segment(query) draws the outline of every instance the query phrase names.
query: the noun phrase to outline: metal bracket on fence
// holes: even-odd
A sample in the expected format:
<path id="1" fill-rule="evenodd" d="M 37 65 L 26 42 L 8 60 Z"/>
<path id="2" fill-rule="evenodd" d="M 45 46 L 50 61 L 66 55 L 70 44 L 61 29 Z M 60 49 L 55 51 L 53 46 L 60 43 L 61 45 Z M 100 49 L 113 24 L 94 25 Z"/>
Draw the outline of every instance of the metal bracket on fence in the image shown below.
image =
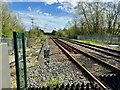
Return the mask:
<path id="1" fill-rule="evenodd" d="M 24 33 L 14 32 L 13 31 L 14 45 L 15 59 L 16 73 L 17 87 L 18 90 L 20 90 L 22 88 L 26 88 L 27 86 L 27 77 L 26 70 L 27 72 L 26 63 L 26 51 L 25 38 L 25 34 Z M 18 40 L 21 39 L 22 39 L 22 48 L 21 46 L 22 52 L 22 56 L 23 62 L 20 62 L 22 61 L 18 58 L 21 57 L 19 53 L 19 47 Z M 23 63 L 23 67 L 22 68 L 21 63 Z M 22 80 L 23 80 L 23 82 L 19 81 Z"/>
<path id="2" fill-rule="evenodd" d="M 44 58 L 49 58 L 50 51 L 48 43 L 47 37 L 46 35 L 46 40 L 44 50 Z"/>

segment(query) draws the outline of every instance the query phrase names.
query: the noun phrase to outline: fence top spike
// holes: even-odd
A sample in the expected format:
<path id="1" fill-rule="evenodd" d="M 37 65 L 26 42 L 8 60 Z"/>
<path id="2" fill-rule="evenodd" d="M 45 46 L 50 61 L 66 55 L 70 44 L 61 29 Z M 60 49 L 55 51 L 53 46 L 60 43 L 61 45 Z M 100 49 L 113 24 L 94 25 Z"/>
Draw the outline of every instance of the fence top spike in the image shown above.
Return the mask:
<path id="1" fill-rule="evenodd" d="M 81 85 L 81 87 L 84 86 L 84 81 Z"/>
<path id="2" fill-rule="evenodd" d="M 71 86 L 70 90 L 74 90 L 74 86 Z"/>
<path id="3" fill-rule="evenodd" d="M 60 88 L 64 88 L 64 83 L 63 83 Z"/>
<path id="4" fill-rule="evenodd" d="M 59 85 L 57 83 L 56 88 L 59 88 Z"/>
<path id="5" fill-rule="evenodd" d="M 89 86 L 89 83 L 87 83 L 86 86 Z"/>
<path id="6" fill-rule="evenodd" d="M 50 90 L 50 86 L 47 86 L 47 90 Z"/>
<path id="7" fill-rule="evenodd" d="M 86 85 L 86 89 L 89 90 L 89 86 L 90 87 L 88 82 Z"/>
<path id="8" fill-rule="evenodd" d="M 43 85 L 42 90 L 45 90 L 45 87 Z"/>
<path id="9" fill-rule="evenodd" d="M 70 87 L 69 82 L 66 86 L 66 87 Z"/>
<path id="10" fill-rule="evenodd" d="M 70 86 L 74 87 L 76 85 L 74 83 Z"/>
<path id="11" fill-rule="evenodd" d="M 66 90 L 68 90 L 70 88 L 66 86 L 65 89 Z"/>
<path id="12" fill-rule="evenodd" d="M 80 86 L 79 82 L 76 86 L 76 87 L 80 87 Z"/>

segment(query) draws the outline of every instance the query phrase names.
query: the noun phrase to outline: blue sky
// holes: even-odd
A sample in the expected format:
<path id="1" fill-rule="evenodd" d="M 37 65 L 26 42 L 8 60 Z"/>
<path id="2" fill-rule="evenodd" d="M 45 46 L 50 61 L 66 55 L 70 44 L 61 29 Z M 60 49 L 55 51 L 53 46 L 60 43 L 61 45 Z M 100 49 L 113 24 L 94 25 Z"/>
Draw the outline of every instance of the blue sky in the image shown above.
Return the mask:
<path id="1" fill-rule="evenodd" d="M 27 29 L 25 30 L 29 30 L 30 29 L 32 25 L 31 24 L 31 18 L 34 18 L 34 26 L 37 26 L 43 29 L 47 32 L 51 32 L 53 29 L 57 29 L 61 28 L 61 29 L 65 27 L 70 20 L 71 22 L 73 15 L 73 13 L 68 11 L 67 10 L 62 8 L 63 7 L 65 7 L 60 3 L 58 3 L 48 4 L 44 2 L 10 2 L 9 5 L 9 7 L 13 12 L 14 13 L 20 18 L 21 22 L 24 26 Z"/>
<path id="2" fill-rule="evenodd" d="M 10 9 L 14 10 L 15 11 L 28 11 L 28 7 L 31 7 L 31 11 L 33 8 L 33 10 L 37 9 L 35 10 L 39 9 L 42 13 L 43 12 L 49 13 L 56 16 L 71 16 L 71 14 L 64 11 L 58 8 L 58 6 L 63 6 L 59 3 L 55 3 L 51 5 L 43 3 L 44 2 L 14 2 L 9 4 Z"/>
<path id="3" fill-rule="evenodd" d="M 57 29 L 62 29 L 66 26 L 69 21 L 71 21 L 74 15 L 74 8 L 77 4 L 77 2 L 81 1 L 81 2 L 85 1 L 86 2 L 99 1 L 97 0 L 4 0 L 2 1 L 9 2 L 9 7 L 13 12 L 14 13 L 18 16 L 19 19 L 20 17 L 21 22 L 26 29 L 27 30 L 29 30 L 31 27 L 31 18 L 34 18 L 34 26 L 37 26 L 41 28 L 46 32 L 50 32 L 54 29 L 59 30 Z M 105 2 L 116 1 L 120 1 L 118 0 L 98 0 L 101 1 Z"/>

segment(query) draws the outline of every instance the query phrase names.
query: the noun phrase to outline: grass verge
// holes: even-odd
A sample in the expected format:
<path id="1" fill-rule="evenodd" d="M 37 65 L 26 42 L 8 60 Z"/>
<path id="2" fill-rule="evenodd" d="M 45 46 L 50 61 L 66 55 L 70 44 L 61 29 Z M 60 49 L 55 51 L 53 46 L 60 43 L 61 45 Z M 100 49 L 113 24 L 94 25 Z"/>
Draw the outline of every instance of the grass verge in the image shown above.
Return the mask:
<path id="1" fill-rule="evenodd" d="M 71 39 L 79 42 L 84 42 L 85 43 L 97 45 L 102 46 L 106 46 L 110 44 L 108 44 L 100 41 L 90 40 L 81 40 Z"/>

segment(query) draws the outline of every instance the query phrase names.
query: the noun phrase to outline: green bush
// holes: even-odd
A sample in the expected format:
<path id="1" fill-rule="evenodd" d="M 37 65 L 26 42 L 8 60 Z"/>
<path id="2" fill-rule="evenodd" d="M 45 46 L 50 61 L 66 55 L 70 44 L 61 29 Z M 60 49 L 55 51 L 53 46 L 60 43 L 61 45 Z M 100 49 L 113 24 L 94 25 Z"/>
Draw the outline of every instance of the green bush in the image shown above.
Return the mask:
<path id="1" fill-rule="evenodd" d="M 58 83 L 58 85 L 62 85 L 62 82 L 58 80 L 50 79 L 48 83 L 48 86 L 56 86 Z"/>
<path id="2" fill-rule="evenodd" d="M 71 39 L 79 42 L 82 42 L 90 44 L 101 45 L 108 45 L 108 44 L 100 41 L 90 40 L 81 40 Z"/>
<path id="3" fill-rule="evenodd" d="M 39 52 L 32 52 L 32 56 L 38 56 L 39 54 Z"/>
<path id="4" fill-rule="evenodd" d="M 26 52 L 27 56 L 29 56 L 32 52 L 32 50 L 30 50 Z"/>

